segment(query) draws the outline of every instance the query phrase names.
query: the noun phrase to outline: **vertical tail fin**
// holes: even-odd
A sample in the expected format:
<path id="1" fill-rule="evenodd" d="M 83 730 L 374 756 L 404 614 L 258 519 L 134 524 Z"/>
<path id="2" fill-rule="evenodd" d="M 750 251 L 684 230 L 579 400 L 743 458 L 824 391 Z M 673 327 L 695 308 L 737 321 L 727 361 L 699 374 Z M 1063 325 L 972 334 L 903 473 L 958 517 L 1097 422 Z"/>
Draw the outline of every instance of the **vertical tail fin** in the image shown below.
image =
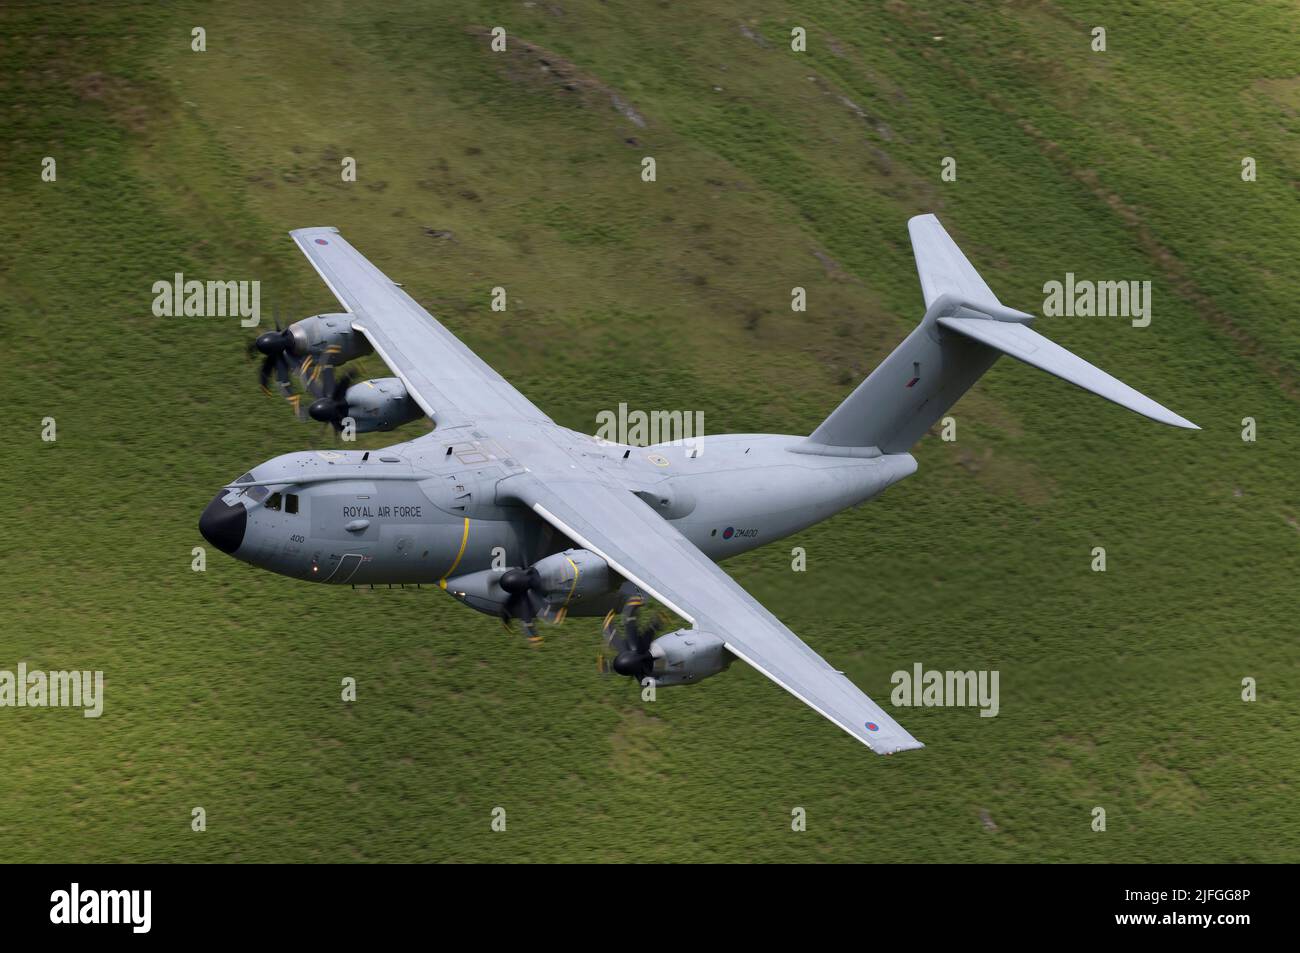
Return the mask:
<path id="1" fill-rule="evenodd" d="M 1029 328 L 1034 316 L 1006 307 L 999 301 L 933 214 L 911 218 L 909 228 L 927 310 L 920 324 L 815 430 L 802 449 L 813 452 L 905 453 L 1004 353 L 1159 422 L 1197 430 L 1197 426 Z"/>
<path id="2" fill-rule="evenodd" d="M 927 309 L 944 294 L 951 295 L 977 308 L 983 306 L 1002 307 L 1001 303 L 933 214 L 927 214 L 910 218 L 908 227 L 925 304 Z M 1014 312 L 1024 319 L 1031 319 L 1030 315 Z"/>

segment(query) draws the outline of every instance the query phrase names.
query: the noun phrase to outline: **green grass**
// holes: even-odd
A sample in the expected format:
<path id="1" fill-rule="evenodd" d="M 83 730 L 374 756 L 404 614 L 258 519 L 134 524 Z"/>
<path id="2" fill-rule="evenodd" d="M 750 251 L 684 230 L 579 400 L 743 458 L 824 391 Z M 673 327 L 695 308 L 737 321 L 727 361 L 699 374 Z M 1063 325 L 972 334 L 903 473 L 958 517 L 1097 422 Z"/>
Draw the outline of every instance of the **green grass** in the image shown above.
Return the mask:
<path id="1" fill-rule="evenodd" d="M 0 319 L 8 349 L 1 533 L 0 667 L 104 669 L 106 714 L 0 708 L 0 856 L 9 861 L 318 860 L 1294 861 L 1300 858 L 1297 625 L 1296 285 L 1300 275 L 1300 83 L 1292 2 L 1023 4 L 783 2 L 670 4 L 402 2 L 6 5 L 0 15 Z M 1038 312 L 1048 279 L 1151 279 L 1154 322 L 1141 330 L 1120 319 L 1042 319 L 1039 329 L 1202 425 L 1200 434 L 1161 428 L 1015 363 L 1003 362 L 957 406 L 958 442 L 922 441 L 919 473 L 876 502 L 728 565 L 758 598 L 881 702 L 898 668 L 999 669 L 1002 713 L 920 708 L 897 713 L 927 750 L 880 760 L 745 666 L 644 707 L 628 684 L 595 677 L 596 625 L 579 620 L 553 632 L 540 653 L 434 591 L 339 591 L 266 575 L 212 552 L 205 574 L 189 571 L 198 513 L 221 483 L 262 459 L 324 439 L 259 393 L 234 319 L 152 317 L 150 285 L 171 275 L 262 280 L 263 299 L 298 317 L 335 306 L 284 232 L 331 223 L 561 424 L 592 431 L 598 411 L 618 406 L 704 410 L 709 432 L 808 432 L 921 316 L 905 221 L 935 210 L 1004 302 Z M 511 34 L 508 53 L 490 53 L 482 29 L 500 24 Z M 808 53 L 789 52 L 790 26 L 808 28 Z M 1088 50 L 1091 26 L 1108 28 L 1108 53 Z M 792 286 L 808 288 L 809 312 L 790 313 Z M 807 547 L 808 573 L 789 571 L 792 545 Z M 508 313 L 487 308 L 495 285 L 509 289 Z M 343 155 L 358 159 L 357 183 L 338 180 Z M 358 702 L 339 702 L 342 677 L 358 679 Z M 57 157 L 58 182 L 39 181 L 44 155 Z M 639 180 L 643 155 L 657 158 L 658 182 Z M 1244 416 L 1259 420 L 1258 443 L 1239 439 Z M 508 833 L 490 832 L 493 807 L 507 808 Z M 1107 547 L 1108 572 L 1088 571 L 1096 545 Z M 939 181 L 942 157 L 957 158 L 958 181 Z M 207 52 L 190 52 L 191 27 L 207 29 Z M 792 807 L 807 808 L 808 831 L 790 832 Z M 1244 676 L 1258 679 L 1259 701 L 1239 700 Z M 1245 155 L 1259 160 L 1258 182 L 1239 179 Z M 57 418 L 58 442 L 39 440 L 44 416 Z M 208 831 L 190 832 L 192 807 L 207 809 Z M 1107 832 L 1090 831 L 1092 807 L 1107 809 Z"/>

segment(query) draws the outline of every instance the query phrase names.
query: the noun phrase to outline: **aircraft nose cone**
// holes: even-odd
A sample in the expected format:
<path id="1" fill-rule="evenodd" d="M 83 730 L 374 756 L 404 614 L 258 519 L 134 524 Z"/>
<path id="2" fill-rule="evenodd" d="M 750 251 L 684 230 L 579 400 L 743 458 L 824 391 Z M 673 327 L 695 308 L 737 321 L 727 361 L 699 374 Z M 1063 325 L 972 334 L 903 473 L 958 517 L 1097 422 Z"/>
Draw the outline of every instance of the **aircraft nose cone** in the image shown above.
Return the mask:
<path id="1" fill-rule="evenodd" d="M 230 507 L 223 500 L 229 491 L 221 490 L 208 505 L 201 516 L 199 523 L 200 532 L 206 540 L 225 553 L 232 554 L 241 546 L 244 537 L 247 521 L 247 510 L 239 501 Z"/>

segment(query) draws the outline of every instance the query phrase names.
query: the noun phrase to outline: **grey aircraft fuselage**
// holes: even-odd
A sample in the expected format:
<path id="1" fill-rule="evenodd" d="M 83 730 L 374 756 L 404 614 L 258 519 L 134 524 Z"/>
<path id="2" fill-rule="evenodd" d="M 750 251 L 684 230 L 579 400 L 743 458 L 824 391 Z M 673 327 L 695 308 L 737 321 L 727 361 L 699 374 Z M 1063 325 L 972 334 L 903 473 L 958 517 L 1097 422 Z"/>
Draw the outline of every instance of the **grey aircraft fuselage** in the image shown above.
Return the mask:
<path id="1" fill-rule="evenodd" d="M 910 453 L 835 456 L 800 452 L 806 436 L 730 433 L 644 448 L 615 444 L 548 423 L 502 419 L 495 428 L 479 424 L 439 428 L 413 440 L 378 450 L 301 451 L 263 462 L 216 495 L 200 523 L 205 536 L 222 550 L 254 566 L 298 579 L 331 584 L 447 584 L 448 579 L 492 568 L 523 567 L 580 543 L 563 538 L 531 510 L 499 499 L 498 484 L 543 462 L 550 471 L 580 468 L 638 495 L 715 562 L 788 536 L 873 497 L 917 469 Z M 571 615 L 602 615 L 621 602 L 616 588 L 564 608 Z"/>

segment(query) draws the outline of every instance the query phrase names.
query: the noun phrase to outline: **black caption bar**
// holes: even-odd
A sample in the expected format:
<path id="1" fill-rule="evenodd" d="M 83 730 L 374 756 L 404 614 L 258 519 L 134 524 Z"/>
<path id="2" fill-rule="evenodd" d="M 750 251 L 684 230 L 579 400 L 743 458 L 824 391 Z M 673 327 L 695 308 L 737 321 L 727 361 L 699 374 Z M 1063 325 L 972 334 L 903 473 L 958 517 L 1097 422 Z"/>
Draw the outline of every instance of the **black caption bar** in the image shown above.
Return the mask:
<path id="1" fill-rule="evenodd" d="M 464 929 L 552 929 L 569 921 L 581 931 L 618 929 L 619 911 L 631 897 L 644 917 L 641 927 L 659 934 L 702 916 L 745 928 L 778 920 L 815 938 L 829 929 L 922 929 L 925 936 L 1038 937 L 1047 929 L 1064 936 L 1133 933 L 1231 942 L 1256 930 L 1277 930 L 1286 922 L 1287 868 L 1207 866 L 924 866 L 783 868 L 754 866 L 682 867 L 668 871 L 629 867 L 617 871 L 549 870 L 542 876 L 531 867 L 302 866 L 51 866 L 1 867 L 0 918 L 6 939 L 37 936 L 47 940 L 136 943 L 196 938 L 209 940 L 280 936 L 336 942 L 443 930 L 453 920 Z M 683 902 L 692 893 L 714 902 Z"/>

